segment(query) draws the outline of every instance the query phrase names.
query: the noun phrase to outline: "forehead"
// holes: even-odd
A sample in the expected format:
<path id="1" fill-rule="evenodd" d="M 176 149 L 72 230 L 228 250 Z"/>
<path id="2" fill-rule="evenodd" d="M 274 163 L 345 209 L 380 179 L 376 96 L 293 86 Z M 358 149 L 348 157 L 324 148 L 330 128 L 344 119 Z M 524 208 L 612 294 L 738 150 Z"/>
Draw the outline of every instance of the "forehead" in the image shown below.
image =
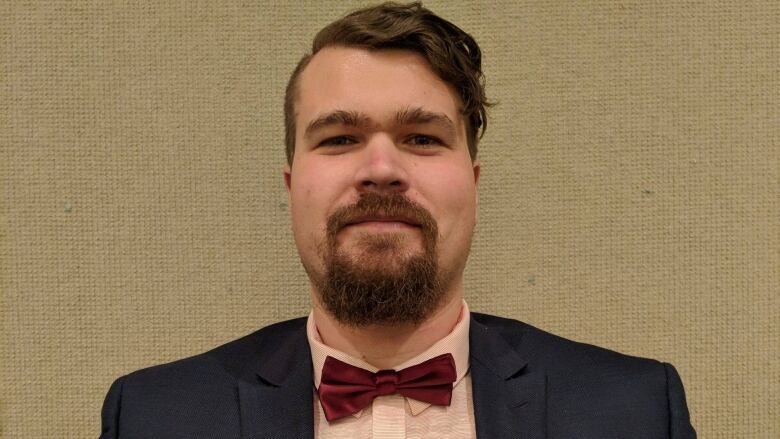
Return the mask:
<path id="1" fill-rule="evenodd" d="M 438 77 L 423 56 L 412 51 L 396 49 L 371 50 L 359 48 L 335 46 L 324 48 L 315 55 L 303 71 L 299 79 L 296 103 L 296 123 L 298 132 L 317 115 L 337 110 L 358 111 L 379 119 L 393 115 L 403 108 L 423 108 L 429 111 L 444 113 L 459 126 L 462 126 L 461 103 L 454 89 Z"/>

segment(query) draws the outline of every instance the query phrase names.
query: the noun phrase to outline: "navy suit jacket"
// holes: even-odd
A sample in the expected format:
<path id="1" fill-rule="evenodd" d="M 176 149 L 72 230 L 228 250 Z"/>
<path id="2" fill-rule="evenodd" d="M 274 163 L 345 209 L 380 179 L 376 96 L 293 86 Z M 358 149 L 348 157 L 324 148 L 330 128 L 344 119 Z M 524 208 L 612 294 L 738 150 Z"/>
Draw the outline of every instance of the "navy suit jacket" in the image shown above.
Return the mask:
<path id="1" fill-rule="evenodd" d="M 697 437 L 690 423 L 681 380 L 672 365 L 634 357 L 557 337 L 521 322 L 472 312 L 470 326 L 470 369 L 477 436 L 482 439 L 505 438 L 517 439 L 574 438 L 688 439 Z M 134 372 L 115 381 L 108 392 L 102 412 L 102 439 L 169 438 L 271 439 L 276 438 L 313 438 L 313 375 L 304 317 L 275 324 L 198 356 Z"/>

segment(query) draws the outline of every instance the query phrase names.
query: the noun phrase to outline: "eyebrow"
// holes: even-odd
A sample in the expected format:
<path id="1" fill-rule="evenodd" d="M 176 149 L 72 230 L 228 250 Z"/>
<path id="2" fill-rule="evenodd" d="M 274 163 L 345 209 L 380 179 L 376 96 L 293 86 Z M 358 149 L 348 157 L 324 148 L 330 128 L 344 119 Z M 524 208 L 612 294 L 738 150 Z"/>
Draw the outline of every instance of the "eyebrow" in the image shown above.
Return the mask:
<path id="1" fill-rule="evenodd" d="M 357 127 L 370 124 L 371 120 L 366 116 L 354 111 L 336 110 L 320 116 L 319 116 L 308 124 L 305 131 L 305 136 L 308 137 L 314 132 L 325 127 L 336 125 L 341 125 Z"/>
<path id="2" fill-rule="evenodd" d="M 414 108 L 410 108 L 400 111 L 396 114 L 396 120 L 399 125 L 426 124 L 431 124 L 436 125 L 445 130 L 447 134 L 450 138 L 456 138 L 456 130 L 454 122 L 445 114 L 428 111 L 420 107 L 416 107 Z"/>
<path id="3" fill-rule="evenodd" d="M 367 126 L 374 123 L 370 117 L 362 113 L 356 111 L 334 110 L 334 111 L 324 114 L 311 121 L 307 126 L 304 133 L 305 137 L 309 137 L 316 131 L 329 126 L 340 125 L 355 127 Z M 395 120 L 399 125 L 430 124 L 434 124 L 445 130 L 450 137 L 455 137 L 456 131 L 454 122 L 446 115 L 442 113 L 431 112 L 420 107 L 409 108 L 398 111 L 395 116 Z"/>

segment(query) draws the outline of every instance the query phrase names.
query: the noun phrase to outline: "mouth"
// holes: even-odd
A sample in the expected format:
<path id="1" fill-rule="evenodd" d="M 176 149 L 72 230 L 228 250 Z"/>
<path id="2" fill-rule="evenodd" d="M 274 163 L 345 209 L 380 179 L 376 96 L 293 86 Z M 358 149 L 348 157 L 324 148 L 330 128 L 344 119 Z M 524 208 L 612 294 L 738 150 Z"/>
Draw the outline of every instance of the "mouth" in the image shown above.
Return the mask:
<path id="1" fill-rule="evenodd" d="M 381 230 L 389 230 L 407 228 L 419 228 L 421 227 L 419 223 L 411 218 L 395 216 L 362 216 L 348 221 L 344 226 L 344 228 L 353 227 L 369 227 Z"/>

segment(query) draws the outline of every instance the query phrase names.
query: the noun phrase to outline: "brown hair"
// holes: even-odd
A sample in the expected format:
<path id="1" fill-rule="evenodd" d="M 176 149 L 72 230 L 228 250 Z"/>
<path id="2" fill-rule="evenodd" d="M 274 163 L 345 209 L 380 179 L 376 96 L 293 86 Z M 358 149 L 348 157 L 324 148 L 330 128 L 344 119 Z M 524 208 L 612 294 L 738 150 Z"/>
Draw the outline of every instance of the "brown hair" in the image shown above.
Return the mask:
<path id="1" fill-rule="evenodd" d="M 307 54 L 300 60 L 287 85 L 284 105 L 286 154 L 288 164 L 292 164 L 295 146 L 295 104 L 298 77 L 315 54 L 325 47 L 338 45 L 374 49 L 408 49 L 425 57 L 434 72 L 445 82 L 454 87 L 463 105 L 462 113 L 465 119 L 468 148 L 472 160 L 476 160 L 478 140 L 483 136 L 487 124 L 486 107 L 492 105 L 486 99 L 484 89 L 484 77 L 481 70 L 481 50 L 474 39 L 452 23 L 436 15 L 419 3 L 401 4 L 389 2 L 355 11 L 323 28 L 314 38 L 311 54 Z"/>

